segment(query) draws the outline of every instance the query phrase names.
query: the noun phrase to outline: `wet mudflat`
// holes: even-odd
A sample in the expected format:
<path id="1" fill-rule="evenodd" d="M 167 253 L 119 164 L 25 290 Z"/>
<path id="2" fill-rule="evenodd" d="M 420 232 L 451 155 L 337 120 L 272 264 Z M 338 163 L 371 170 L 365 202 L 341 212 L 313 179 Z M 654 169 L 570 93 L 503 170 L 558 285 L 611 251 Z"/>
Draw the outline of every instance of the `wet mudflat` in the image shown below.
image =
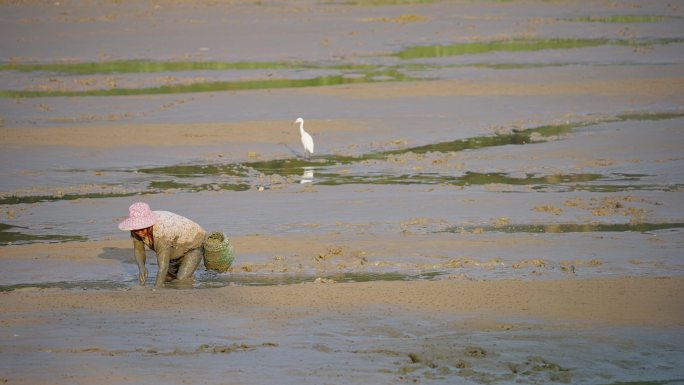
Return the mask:
<path id="1" fill-rule="evenodd" d="M 0 300 L 5 311 L 1 317 L 0 380 L 7 383 L 505 383 L 672 384 L 684 382 L 682 339 L 684 308 L 681 303 L 684 240 L 684 129 L 684 8 L 678 3 L 649 1 L 627 3 L 430 1 L 284 2 L 27 2 L 1 3 L 0 82 Z M 199 268 L 192 283 L 172 284 L 164 292 L 139 287 L 129 239 L 116 228 L 131 203 L 140 201 L 193 218 L 208 230 L 224 231 L 234 243 L 237 259 L 230 273 L 218 274 Z M 294 118 L 302 116 L 317 145 L 312 160 L 304 161 Z"/>
<path id="2" fill-rule="evenodd" d="M 372 382 L 401 383 L 423 382 L 441 384 L 458 382 L 469 383 L 612 383 L 637 377 L 652 379 L 641 383 L 663 384 L 679 374 L 677 367 L 684 354 L 666 331 L 623 328 L 569 329 L 561 333 L 536 324 L 504 323 L 485 326 L 486 331 L 474 331 L 460 318 L 420 315 L 411 316 L 381 309 L 357 313 L 312 315 L 303 310 L 295 319 L 273 321 L 274 315 L 256 310 L 248 317 L 233 315 L 223 319 L 206 312 L 199 317 L 175 316 L 171 321 L 166 313 L 150 312 L 143 319 L 138 315 L 73 310 L 41 315 L 54 317 L 56 321 L 39 334 L 34 334 L 35 326 L 13 326 L 14 335 L 2 339 L 5 353 L 19 355 L 22 360 L 11 360 L 12 367 L 3 367 L 3 373 L 18 383 L 83 383 L 106 376 L 108 383 L 130 383 L 141 381 L 180 383 L 184 382 L 257 384 L 262 383 L 316 383 L 323 380 L 357 384 Z M 102 328 L 118 328 L 123 324 L 128 325 L 126 335 L 116 339 L 102 333 Z M 152 324 L 164 332 L 149 333 Z M 64 365 L 74 369 L 69 373 L 63 372 Z M 29 352 L 25 346 L 35 346 Z"/>
<path id="3" fill-rule="evenodd" d="M 205 290 L 174 290 L 154 291 L 138 288 L 96 290 L 18 289 L 2 296 L 20 300 L 0 320 L 9 333 L 3 333 L 3 373 L 10 383 L 83 383 L 95 380 L 110 383 L 129 383 L 141 381 L 181 383 L 187 381 L 209 383 L 312 383 L 320 381 L 411 383 L 417 382 L 438 383 L 620 383 L 638 378 L 647 383 L 681 383 L 679 364 L 683 353 L 675 331 L 681 310 L 653 311 L 671 303 L 667 298 L 671 285 L 681 285 L 681 278 L 633 279 L 616 278 L 597 281 L 470 281 L 414 282 L 411 286 L 399 282 L 338 284 L 328 282 L 256 287 L 239 286 Z M 547 303 L 549 292 L 558 292 L 564 303 Z M 522 292 L 530 297 L 500 296 L 501 291 Z M 602 295 L 614 298 L 612 303 L 603 303 Z M 177 304 L 184 303 L 182 313 Z"/>

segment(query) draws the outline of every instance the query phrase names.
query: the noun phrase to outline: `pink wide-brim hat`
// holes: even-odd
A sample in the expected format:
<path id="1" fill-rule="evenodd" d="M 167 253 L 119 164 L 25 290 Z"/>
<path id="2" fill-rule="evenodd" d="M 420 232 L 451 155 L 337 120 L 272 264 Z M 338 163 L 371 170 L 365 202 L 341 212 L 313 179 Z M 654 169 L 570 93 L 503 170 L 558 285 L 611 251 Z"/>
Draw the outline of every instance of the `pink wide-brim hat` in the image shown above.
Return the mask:
<path id="1" fill-rule="evenodd" d="M 123 221 L 118 226 L 120 230 L 127 231 L 143 229 L 154 225 L 157 219 L 156 214 L 152 212 L 148 204 L 141 202 L 133 203 L 129 208 L 129 217 Z"/>

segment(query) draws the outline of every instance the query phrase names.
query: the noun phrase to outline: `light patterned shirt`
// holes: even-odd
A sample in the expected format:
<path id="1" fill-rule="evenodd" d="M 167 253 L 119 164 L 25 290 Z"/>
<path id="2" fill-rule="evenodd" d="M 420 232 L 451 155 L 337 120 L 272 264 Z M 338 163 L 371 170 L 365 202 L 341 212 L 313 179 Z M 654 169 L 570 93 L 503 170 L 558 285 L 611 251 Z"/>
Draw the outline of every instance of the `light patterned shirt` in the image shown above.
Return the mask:
<path id="1" fill-rule="evenodd" d="M 202 227 L 193 221 L 189 219 L 174 213 L 166 211 L 154 211 L 158 219 L 153 226 L 153 231 L 154 245 L 145 244 L 159 255 L 162 254 L 168 255 L 171 260 L 176 259 L 184 255 L 191 250 L 202 246 L 206 233 Z M 144 241 L 134 235 L 134 243 Z"/>

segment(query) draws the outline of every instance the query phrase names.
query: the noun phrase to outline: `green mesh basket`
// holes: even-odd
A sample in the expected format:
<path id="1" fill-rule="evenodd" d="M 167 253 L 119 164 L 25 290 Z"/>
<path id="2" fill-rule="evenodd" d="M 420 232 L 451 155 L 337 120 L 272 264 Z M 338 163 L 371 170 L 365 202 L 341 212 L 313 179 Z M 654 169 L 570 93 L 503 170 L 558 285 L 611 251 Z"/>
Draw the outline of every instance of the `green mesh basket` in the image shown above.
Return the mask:
<path id="1" fill-rule="evenodd" d="M 214 270 L 222 273 L 228 271 L 234 260 L 234 250 L 225 234 L 221 232 L 211 232 L 206 238 L 204 244 L 204 264 L 207 269 Z"/>

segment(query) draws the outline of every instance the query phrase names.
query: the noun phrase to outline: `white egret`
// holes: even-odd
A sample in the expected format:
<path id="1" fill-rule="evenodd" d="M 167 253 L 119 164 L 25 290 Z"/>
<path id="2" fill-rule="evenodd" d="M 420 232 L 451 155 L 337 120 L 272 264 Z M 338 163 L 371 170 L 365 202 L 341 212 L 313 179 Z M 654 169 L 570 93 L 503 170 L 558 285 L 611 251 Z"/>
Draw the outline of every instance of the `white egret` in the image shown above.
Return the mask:
<path id="1" fill-rule="evenodd" d="M 299 123 L 300 127 L 301 140 L 304 150 L 305 160 L 309 160 L 311 156 L 314 152 L 314 144 L 312 136 L 304 130 L 303 125 L 304 127 L 304 121 L 302 118 L 298 118 L 294 123 L 295 124 Z"/>

